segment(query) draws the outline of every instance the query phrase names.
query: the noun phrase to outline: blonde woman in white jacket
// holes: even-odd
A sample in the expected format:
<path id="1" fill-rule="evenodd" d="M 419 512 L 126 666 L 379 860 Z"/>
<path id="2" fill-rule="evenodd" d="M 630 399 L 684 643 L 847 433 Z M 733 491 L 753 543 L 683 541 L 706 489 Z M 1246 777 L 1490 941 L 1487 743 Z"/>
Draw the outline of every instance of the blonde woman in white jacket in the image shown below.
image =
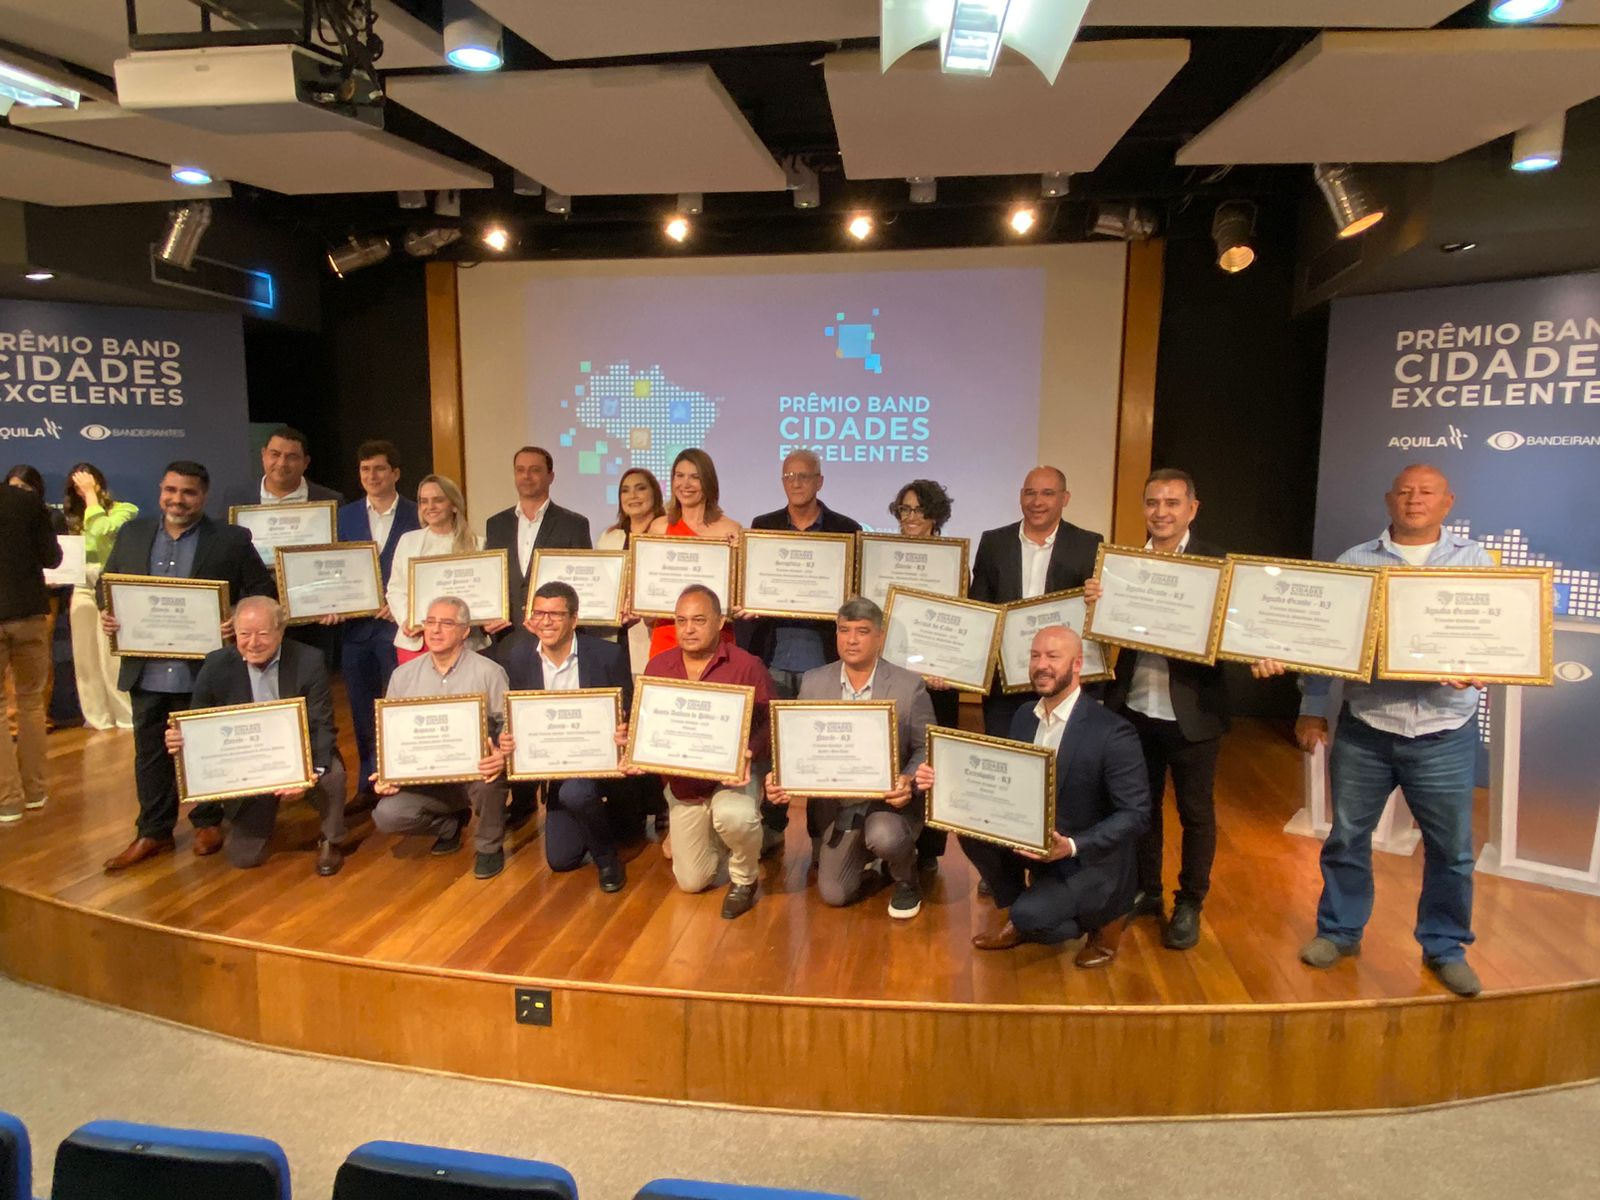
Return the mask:
<path id="1" fill-rule="evenodd" d="M 473 552 L 482 548 L 482 539 L 469 529 L 464 498 L 458 485 L 447 477 L 430 473 L 419 483 L 416 498 L 421 529 L 403 533 L 396 544 L 390 580 L 386 591 L 387 611 L 378 617 L 394 620 L 398 628 L 394 639 L 398 662 L 402 664 L 424 653 L 420 626 L 406 625 L 409 600 L 409 561 L 414 558 Z M 480 649 L 489 639 L 476 630 L 467 644 L 470 649 Z"/>

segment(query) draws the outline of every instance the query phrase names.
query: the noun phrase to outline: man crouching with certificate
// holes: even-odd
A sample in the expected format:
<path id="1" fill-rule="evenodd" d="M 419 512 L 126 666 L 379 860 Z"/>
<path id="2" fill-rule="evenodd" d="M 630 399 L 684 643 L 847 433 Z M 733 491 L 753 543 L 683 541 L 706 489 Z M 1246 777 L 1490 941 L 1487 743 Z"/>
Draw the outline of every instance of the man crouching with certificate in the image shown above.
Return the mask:
<path id="1" fill-rule="evenodd" d="M 891 788 L 872 799 L 810 797 L 806 801 L 810 828 L 822 830 L 817 862 L 819 895 L 830 906 L 850 905 L 863 897 L 865 869 L 872 858 L 881 859 L 895 884 L 888 910 L 891 918 L 912 919 L 921 909 L 916 843 L 923 826 L 923 799 L 912 791 L 912 777 L 926 758 L 926 729 L 935 720 L 931 699 L 921 676 L 881 659 L 886 627 L 882 610 L 871 600 L 855 596 L 838 609 L 835 636 L 839 662 L 811 669 L 801 677 L 795 709 L 798 731 L 810 731 L 814 741 L 782 750 L 783 732 L 778 726 L 782 704 L 773 706 L 774 724 L 780 736 L 780 763 L 766 784 L 768 801 L 788 806 L 797 796 L 779 784 L 795 785 L 781 758 L 797 757 L 812 776 L 829 759 L 827 738 L 856 771 L 867 773 L 876 765 L 867 751 L 871 729 L 837 729 L 841 722 L 821 719 L 825 702 L 867 703 L 892 701 L 898 736 L 884 739 L 881 763 L 893 745 L 899 749 Z"/>
<path id="2" fill-rule="evenodd" d="M 991 889 L 996 907 L 1010 911 L 1000 929 L 974 936 L 973 945 L 982 950 L 1005 950 L 1025 941 L 1056 944 L 1089 935 L 1074 959 L 1078 967 L 1104 966 L 1114 960 L 1136 889 L 1136 845 L 1150 818 L 1149 784 L 1138 738 L 1131 724 L 1082 694 L 1078 679 L 1082 664 L 1081 639 L 1064 625 L 1039 630 L 1030 647 L 1029 677 L 1039 701 L 1016 711 L 1008 736 L 1056 751 L 1055 825 L 1048 854 L 1021 852 L 962 834 L 962 849 Z M 925 791 L 934 787 L 934 770 L 926 761 L 914 774 L 917 787 Z"/>

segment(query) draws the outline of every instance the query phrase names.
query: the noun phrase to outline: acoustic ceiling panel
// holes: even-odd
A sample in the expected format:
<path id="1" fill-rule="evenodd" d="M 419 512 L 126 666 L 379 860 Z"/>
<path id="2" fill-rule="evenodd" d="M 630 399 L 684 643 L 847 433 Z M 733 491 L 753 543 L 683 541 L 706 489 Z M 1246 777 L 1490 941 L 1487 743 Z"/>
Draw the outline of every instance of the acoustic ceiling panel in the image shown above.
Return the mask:
<path id="1" fill-rule="evenodd" d="M 356 129 L 317 133 L 228 135 L 202 130 L 104 104 L 94 104 L 75 111 L 15 108 L 10 116 L 14 125 L 162 164 L 200 165 L 218 179 L 230 179 L 286 194 L 313 194 L 399 190 L 462 189 L 492 187 L 491 175 L 381 131 Z"/>
<path id="2" fill-rule="evenodd" d="M 227 184 L 214 184 L 200 189 L 173 183 L 166 168 L 13 129 L 0 128 L 0 197 L 51 206 L 71 206 L 224 197 L 231 193 Z"/>
<path id="3" fill-rule="evenodd" d="M 1008 54 L 988 80 L 942 74 L 936 52 L 914 51 L 884 74 L 875 51 L 845 51 L 826 57 L 825 78 L 847 176 L 855 179 L 1087 171 L 1093 169 L 1188 60 L 1188 42 L 1175 39 L 1081 42 L 1073 46 L 1054 87 L 1030 64 Z"/>
<path id="4" fill-rule="evenodd" d="M 388 96 L 558 192 L 575 195 L 758 191 L 783 190 L 785 175 L 707 65 L 676 65 L 403 77 L 389 80 Z"/>
<path id="5" fill-rule="evenodd" d="M 1429 28 L 1464 7 L 1463 0 L 1093 0 L 1086 17 L 1087 24 L 1157 27 L 1227 27 L 1376 28 Z"/>
<path id="6" fill-rule="evenodd" d="M 1315 162 L 1438 162 L 1600 95 L 1600 30 L 1530 28 L 1327 33 L 1320 35 L 1177 153 L 1178 165 Z"/>

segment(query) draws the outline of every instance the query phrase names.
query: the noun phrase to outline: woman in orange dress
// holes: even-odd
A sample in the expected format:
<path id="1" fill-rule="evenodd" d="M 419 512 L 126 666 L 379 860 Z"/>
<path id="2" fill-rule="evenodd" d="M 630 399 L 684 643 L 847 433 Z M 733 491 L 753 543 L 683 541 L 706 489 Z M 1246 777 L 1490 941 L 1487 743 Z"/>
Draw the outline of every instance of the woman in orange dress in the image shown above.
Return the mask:
<path id="1" fill-rule="evenodd" d="M 648 530 L 649 534 L 682 537 L 702 537 L 723 539 L 736 546 L 742 526 L 725 515 L 719 506 L 720 490 L 714 463 L 708 454 L 696 447 L 680 451 L 674 461 L 671 478 L 671 496 L 665 515 L 655 518 Z M 676 630 L 672 620 L 661 620 L 652 629 L 650 652 L 651 658 L 676 646 Z M 734 640 L 731 625 L 725 623 L 721 632 L 722 639 L 727 642 Z"/>

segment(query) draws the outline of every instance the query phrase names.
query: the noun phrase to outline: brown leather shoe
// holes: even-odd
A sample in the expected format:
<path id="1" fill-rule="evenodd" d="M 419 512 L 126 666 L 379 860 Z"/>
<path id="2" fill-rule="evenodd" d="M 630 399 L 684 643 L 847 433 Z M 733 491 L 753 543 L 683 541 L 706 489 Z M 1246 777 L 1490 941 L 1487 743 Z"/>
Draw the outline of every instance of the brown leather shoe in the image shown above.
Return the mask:
<path id="1" fill-rule="evenodd" d="M 198 857 L 210 856 L 221 850 L 226 837 L 223 830 L 219 825 L 196 828 L 192 848 L 193 854 Z"/>
<path id="2" fill-rule="evenodd" d="M 1091 931 L 1073 960 L 1078 968 L 1093 968 L 1109 965 L 1116 957 L 1122 934 L 1128 924 L 1129 916 L 1124 915 L 1097 930 Z"/>
<path id="3" fill-rule="evenodd" d="M 137 837 L 121 852 L 104 863 L 102 868 L 108 872 L 120 871 L 160 854 L 172 851 L 176 845 L 171 837 L 163 839 Z"/>
<path id="4" fill-rule="evenodd" d="M 318 876 L 329 877 L 337 874 L 341 869 L 344 863 L 344 855 L 341 849 L 335 844 L 324 839 L 319 844 L 319 852 L 315 870 Z"/>
<path id="5" fill-rule="evenodd" d="M 979 950 L 1002 950 L 1011 948 L 1021 943 L 1023 939 L 1020 933 L 1008 918 L 1001 928 L 991 933 L 979 933 L 972 938 L 972 944 Z"/>

